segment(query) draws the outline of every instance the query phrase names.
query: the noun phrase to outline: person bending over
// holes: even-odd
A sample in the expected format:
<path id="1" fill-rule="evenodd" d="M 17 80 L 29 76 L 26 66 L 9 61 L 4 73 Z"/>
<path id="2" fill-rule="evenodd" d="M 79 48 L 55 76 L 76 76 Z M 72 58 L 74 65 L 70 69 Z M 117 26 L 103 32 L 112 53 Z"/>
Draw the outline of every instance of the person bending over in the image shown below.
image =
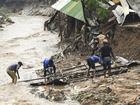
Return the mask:
<path id="1" fill-rule="evenodd" d="M 56 71 L 56 68 L 52 57 L 49 59 L 45 58 L 43 62 L 44 73 L 44 77 L 45 77 L 47 72 L 50 74 L 54 73 L 55 75 Z"/>
<path id="2" fill-rule="evenodd" d="M 17 76 L 18 76 L 18 79 L 20 79 L 19 73 L 18 71 L 20 67 L 23 65 L 23 63 L 19 61 L 17 64 L 13 64 L 9 66 L 7 69 L 7 73 L 11 78 L 12 79 L 12 83 L 16 84 L 17 83 Z M 16 75 L 17 74 L 17 75 Z"/>

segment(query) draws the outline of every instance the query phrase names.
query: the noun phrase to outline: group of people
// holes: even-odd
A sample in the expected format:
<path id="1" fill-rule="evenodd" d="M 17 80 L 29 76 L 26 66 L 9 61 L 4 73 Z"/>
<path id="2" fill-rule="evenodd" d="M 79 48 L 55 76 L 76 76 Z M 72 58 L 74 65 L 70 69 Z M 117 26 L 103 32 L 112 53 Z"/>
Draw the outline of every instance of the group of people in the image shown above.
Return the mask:
<path id="1" fill-rule="evenodd" d="M 87 58 L 87 65 L 89 66 L 87 75 L 89 76 L 90 74 L 90 69 L 93 69 L 93 73 L 95 77 L 95 70 L 96 72 L 95 64 L 97 63 L 101 63 L 99 64 L 103 65 L 104 73 L 104 77 L 106 77 L 107 75 L 107 70 L 108 72 L 108 76 L 110 76 L 111 74 L 111 65 L 112 57 L 115 61 L 115 57 L 111 47 L 108 41 L 106 36 L 102 34 L 98 35 L 98 36 L 94 38 L 93 45 L 92 49 L 93 49 L 92 55 Z"/>
<path id="2" fill-rule="evenodd" d="M 107 39 L 104 35 L 100 35 L 95 38 L 94 37 L 93 50 L 92 55 L 87 58 L 87 64 L 89 67 L 87 73 L 88 77 L 90 74 L 90 70 L 93 69 L 94 77 L 95 75 L 96 68 L 95 65 L 97 63 L 101 63 L 99 64 L 103 65 L 104 73 L 105 78 L 108 70 L 108 74 L 110 77 L 111 73 L 111 63 L 112 57 L 115 61 L 115 57 Z M 11 65 L 7 68 L 7 72 L 10 77 L 11 77 L 12 81 L 12 83 L 16 84 L 17 83 L 17 79 L 20 79 L 19 72 L 18 73 L 19 68 L 24 64 L 20 61 L 16 64 Z M 46 59 L 48 58 L 44 59 L 43 64 L 44 76 L 45 78 L 47 74 L 55 74 L 56 72 L 56 68 L 52 57 L 48 59 Z"/>
<path id="3" fill-rule="evenodd" d="M 18 71 L 23 64 L 20 60 L 17 64 L 13 64 L 8 67 L 7 70 L 7 74 L 11 77 L 13 85 L 14 84 L 18 83 L 17 82 L 17 79 L 20 79 L 20 76 Z M 46 57 L 43 62 L 44 77 L 46 77 L 47 74 L 55 74 L 56 72 L 56 68 L 52 57 L 48 59 Z"/>

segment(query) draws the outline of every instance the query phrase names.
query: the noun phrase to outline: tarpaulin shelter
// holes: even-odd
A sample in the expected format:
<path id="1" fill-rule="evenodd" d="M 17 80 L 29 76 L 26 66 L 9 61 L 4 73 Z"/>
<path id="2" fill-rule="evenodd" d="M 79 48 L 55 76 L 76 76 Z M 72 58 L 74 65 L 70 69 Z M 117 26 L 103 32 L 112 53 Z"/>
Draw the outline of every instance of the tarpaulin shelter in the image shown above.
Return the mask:
<path id="1" fill-rule="evenodd" d="M 53 8 L 67 15 L 72 17 L 81 21 L 86 22 L 85 20 L 83 8 L 81 0 L 61 0 L 57 1 L 54 5 L 53 3 L 52 7 Z"/>

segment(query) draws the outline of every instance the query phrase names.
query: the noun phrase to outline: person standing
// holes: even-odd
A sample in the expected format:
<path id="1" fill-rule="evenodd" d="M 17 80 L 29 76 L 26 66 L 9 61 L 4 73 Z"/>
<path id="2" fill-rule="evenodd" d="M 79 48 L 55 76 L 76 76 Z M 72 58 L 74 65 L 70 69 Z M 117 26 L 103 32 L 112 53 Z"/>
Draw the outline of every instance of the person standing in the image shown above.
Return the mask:
<path id="1" fill-rule="evenodd" d="M 12 83 L 16 84 L 17 82 L 17 76 L 19 80 L 20 79 L 19 72 L 18 73 L 19 68 L 23 65 L 23 63 L 19 61 L 17 64 L 13 64 L 8 67 L 7 70 L 7 74 L 11 77 L 12 81 Z M 16 76 L 16 74 L 17 74 L 17 75 Z"/>
<path id="2" fill-rule="evenodd" d="M 115 57 L 111 47 L 110 46 L 108 42 L 108 40 L 104 39 L 103 42 L 103 47 L 100 48 L 101 57 L 103 64 L 104 73 L 104 77 L 106 77 L 106 73 L 108 70 L 108 74 L 110 77 L 111 73 L 111 61 L 113 57 L 115 60 Z"/>

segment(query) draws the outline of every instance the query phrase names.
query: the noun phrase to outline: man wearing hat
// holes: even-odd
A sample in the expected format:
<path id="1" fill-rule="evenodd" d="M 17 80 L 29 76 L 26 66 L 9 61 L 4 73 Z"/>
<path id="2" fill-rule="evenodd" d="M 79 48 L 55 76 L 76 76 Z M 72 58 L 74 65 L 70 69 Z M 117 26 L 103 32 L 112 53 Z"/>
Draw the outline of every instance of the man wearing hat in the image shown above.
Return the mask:
<path id="1" fill-rule="evenodd" d="M 17 77 L 18 75 L 18 79 L 20 79 L 19 72 L 18 73 L 19 68 L 23 65 L 23 63 L 19 61 L 17 64 L 13 64 L 8 67 L 7 70 L 8 75 L 11 77 L 12 81 L 12 83 L 16 84 L 17 82 Z M 16 74 L 17 72 L 17 75 Z"/>

